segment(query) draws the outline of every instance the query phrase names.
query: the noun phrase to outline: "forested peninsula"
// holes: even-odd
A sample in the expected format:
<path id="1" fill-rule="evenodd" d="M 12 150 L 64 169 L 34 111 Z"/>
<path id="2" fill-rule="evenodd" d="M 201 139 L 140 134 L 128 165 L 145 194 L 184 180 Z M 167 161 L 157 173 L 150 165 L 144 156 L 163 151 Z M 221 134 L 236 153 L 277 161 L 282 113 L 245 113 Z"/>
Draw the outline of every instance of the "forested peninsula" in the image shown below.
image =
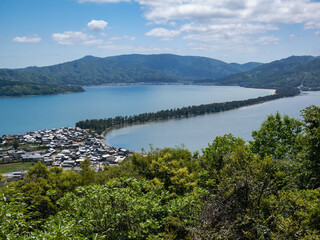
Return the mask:
<path id="1" fill-rule="evenodd" d="M 126 126 L 132 124 L 137 124 L 148 123 L 156 121 L 160 121 L 172 119 L 185 118 L 204 114 L 221 112 L 261 103 L 274 100 L 285 97 L 291 97 L 299 94 L 300 90 L 293 88 L 280 88 L 276 90 L 276 93 L 271 95 L 244 100 L 216 103 L 204 104 L 196 106 L 191 106 L 167 110 L 163 110 L 155 112 L 148 113 L 144 113 L 132 116 L 117 116 L 113 118 L 97 119 L 85 120 L 77 122 L 75 126 L 85 129 L 90 129 L 95 131 L 100 134 L 115 127 L 121 127 Z"/>
<path id="2" fill-rule="evenodd" d="M 83 92 L 84 90 L 82 87 L 78 86 L 63 86 L 55 85 L 43 84 L 27 82 L 12 81 L 2 80 L 0 78 L 0 97 L 14 97 L 25 96 L 42 95 L 46 95 L 61 94 L 70 93 Z"/>

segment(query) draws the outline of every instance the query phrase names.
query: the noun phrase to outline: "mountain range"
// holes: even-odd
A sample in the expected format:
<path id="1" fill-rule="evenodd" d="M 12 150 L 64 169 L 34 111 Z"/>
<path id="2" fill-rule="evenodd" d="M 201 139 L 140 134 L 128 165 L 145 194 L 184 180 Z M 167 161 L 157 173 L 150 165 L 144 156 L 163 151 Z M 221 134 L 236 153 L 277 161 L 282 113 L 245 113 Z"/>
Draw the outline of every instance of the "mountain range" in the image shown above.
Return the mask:
<path id="1" fill-rule="evenodd" d="M 147 55 L 131 54 L 133 55 L 125 55 L 102 58 L 87 56 L 78 60 L 46 67 L 30 67 L 22 69 L 0 69 L 0 79 L 50 84 L 69 85 L 97 85 L 106 84 L 129 83 L 186 83 L 202 79 L 218 79 L 233 74 L 250 70 L 255 67 L 261 65 L 261 63 L 252 63 L 242 64 L 232 63 L 230 64 L 214 59 L 202 57 L 186 56 L 181 56 L 169 54 Z"/>
<path id="2" fill-rule="evenodd" d="M 78 88 L 59 88 L 56 86 L 69 86 L 74 85 L 79 86 L 113 84 L 135 84 L 139 83 L 152 84 L 171 84 L 169 83 L 189 84 L 236 85 L 246 87 L 265 88 L 298 87 L 309 90 L 316 90 L 320 89 L 320 58 L 311 56 L 293 56 L 279 60 L 264 64 L 256 62 L 250 62 L 245 64 L 229 63 L 214 59 L 205 57 L 189 56 L 181 56 L 170 54 L 159 54 L 151 55 L 131 54 L 102 58 L 91 56 L 86 56 L 80 59 L 55 65 L 43 67 L 30 67 L 19 69 L 0 69 L 0 79 L 3 83 L 0 87 L 0 96 L 6 96 L 7 91 L 9 96 L 24 95 L 30 95 L 30 92 L 35 93 L 40 86 L 44 84 L 42 92 L 47 92 L 48 87 L 56 88 L 52 93 L 61 93 L 77 91 L 82 91 Z M 7 84 L 12 80 L 15 84 Z M 13 92 L 15 95 L 9 94 Z"/>

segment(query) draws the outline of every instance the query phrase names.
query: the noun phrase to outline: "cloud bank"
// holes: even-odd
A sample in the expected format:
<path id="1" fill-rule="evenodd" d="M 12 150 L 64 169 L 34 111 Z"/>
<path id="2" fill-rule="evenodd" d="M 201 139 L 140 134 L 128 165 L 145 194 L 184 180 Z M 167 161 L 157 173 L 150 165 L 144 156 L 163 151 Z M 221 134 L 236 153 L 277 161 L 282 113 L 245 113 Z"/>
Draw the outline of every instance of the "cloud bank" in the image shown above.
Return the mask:
<path id="1" fill-rule="evenodd" d="M 88 44 L 92 43 L 93 40 L 95 40 L 95 37 L 91 35 L 89 35 L 83 32 L 79 31 L 66 31 L 62 33 L 53 33 L 51 38 L 60 44 L 65 45 L 82 44 Z"/>
<path id="2" fill-rule="evenodd" d="M 208 47 L 210 48 L 209 44 L 220 45 L 221 48 L 231 48 L 239 46 L 243 48 L 250 42 L 257 45 L 273 45 L 278 43 L 281 39 L 275 35 L 277 31 L 281 30 L 281 25 L 301 24 L 305 30 L 314 30 L 315 34 L 318 34 L 320 29 L 320 2 L 311 0 L 132 0 L 131 2 L 136 2 L 140 4 L 145 19 L 149 21 L 148 25 L 163 25 L 160 27 L 156 27 L 145 33 L 146 36 L 153 37 L 157 37 L 163 40 L 171 40 L 175 37 L 179 36 L 183 39 L 190 42 L 189 46 L 202 45 L 204 49 Z M 130 2 L 130 0 L 78 0 L 82 2 L 108 3 L 125 1 Z"/>
<path id="3" fill-rule="evenodd" d="M 211 49 L 218 45 L 222 48 L 227 49 L 245 49 L 251 42 L 251 46 L 272 45 L 277 44 L 281 39 L 274 35 L 280 30 L 283 25 L 301 24 L 304 29 L 314 29 L 316 33 L 320 31 L 320 2 L 308 0 L 203 0 L 134 0 L 141 5 L 144 12 L 144 17 L 152 24 L 164 26 L 160 28 L 154 28 L 145 34 L 148 36 L 158 37 L 161 39 L 171 39 L 176 36 L 180 35 L 183 40 L 190 41 L 189 47 L 197 49 Z M 176 23 L 173 30 L 170 22 Z"/>

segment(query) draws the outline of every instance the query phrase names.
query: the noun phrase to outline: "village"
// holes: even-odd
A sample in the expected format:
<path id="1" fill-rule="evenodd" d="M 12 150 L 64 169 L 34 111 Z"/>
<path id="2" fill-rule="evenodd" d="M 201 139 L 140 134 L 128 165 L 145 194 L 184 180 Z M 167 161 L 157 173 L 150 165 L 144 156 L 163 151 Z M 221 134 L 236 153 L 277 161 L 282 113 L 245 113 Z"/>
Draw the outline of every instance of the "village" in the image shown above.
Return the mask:
<path id="1" fill-rule="evenodd" d="M 0 139 L 0 165 L 21 162 L 36 162 L 40 161 L 44 163 L 49 167 L 61 167 L 65 170 L 72 170 L 78 172 L 81 170 L 80 165 L 86 158 L 90 160 L 92 168 L 96 171 L 102 171 L 105 165 L 117 164 L 122 161 L 131 154 L 128 150 L 111 146 L 107 146 L 103 141 L 103 136 L 93 133 L 86 129 L 82 129 L 77 127 L 63 127 L 65 128 L 34 131 L 25 134 L 9 135 L 3 135 Z M 21 178 L 21 174 L 13 173 L 7 180 Z"/>

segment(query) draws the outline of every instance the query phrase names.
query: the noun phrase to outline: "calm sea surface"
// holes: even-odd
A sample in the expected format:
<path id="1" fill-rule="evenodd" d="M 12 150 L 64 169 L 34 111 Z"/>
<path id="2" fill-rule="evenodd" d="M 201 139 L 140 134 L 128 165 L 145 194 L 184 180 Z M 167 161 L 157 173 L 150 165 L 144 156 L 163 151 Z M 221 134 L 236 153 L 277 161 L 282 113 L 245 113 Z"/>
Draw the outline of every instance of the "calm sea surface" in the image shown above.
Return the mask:
<path id="1" fill-rule="evenodd" d="M 171 147 L 178 146 L 182 144 L 191 151 L 200 150 L 207 147 L 208 143 L 211 143 L 216 136 L 221 136 L 227 133 L 231 133 L 235 136 L 241 137 L 246 140 L 250 140 L 252 130 L 258 129 L 260 125 L 266 118 L 268 114 L 273 114 L 278 111 L 283 114 L 287 114 L 293 117 L 300 118 L 300 110 L 312 104 L 320 106 L 320 92 L 307 92 L 295 97 L 281 99 L 252 106 L 242 108 L 221 113 L 211 114 L 184 119 L 133 126 L 111 131 L 106 137 L 106 143 L 110 145 L 121 147 L 137 151 L 140 151 L 142 147 L 146 150 L 150 150 L 149 143 L 156 147 Z"/>
<path id="2" fill-rule="evenodd" d="M 192 105 L 197 105 L 207 103 L 240 100 L 268 95 L 273 92 L 269 90 L 243 88 L 237 87 L 172 85 L 168 86 L 161 85 L 157 86 L 137 85 L 135 86 L 110 86 L 88 87 L 84 93 L 64 95 L 29 97 L 11 98 L 0 98 L 0 135 L 24 133 L 30 131 L 42 129 L 57 128 L 65 126 L 74 126 L 77 121 L 87 119 L 130 115 Z M 251 131 L 258 128 L 267 115 L 278 111 L 298 118 L 300 110 L 312 104 L 320 105 L 320 92 L 308 92 L 296 97 L 283 99 L 227 112 L 195 117 L 187 119 L 175 120 L 134 126 L 112 131 L 107 136 L 106 143 L 112 145 L 138 151 L 142 148 L 149 149 L 149 143 L 156 147 L 175 146 L 183 144 L 192 151 L 206 147 L 215 137 L 230 132 L 247 140 L 251 138 Z"/>
<path id="3" fill-rule="evenodd" d="M 237 87 L 192 86 L 182 85 L 166 86 L 162 85 L 158 86 L 137 85 L 135 86 L 109 86 L 87 87 L 86 92 L 82 93 L 63 95 L 10 98 L 0 98 L 0 135 L 24 133 L 29 131 L 67 126 L 74 126 L 77 121 L 88 119 L 130 115 L 192 105 L 197 105 L 205 103 L 228 101 L 251 98 L 270 94 L 270 90 L 249 89 Z"/>

